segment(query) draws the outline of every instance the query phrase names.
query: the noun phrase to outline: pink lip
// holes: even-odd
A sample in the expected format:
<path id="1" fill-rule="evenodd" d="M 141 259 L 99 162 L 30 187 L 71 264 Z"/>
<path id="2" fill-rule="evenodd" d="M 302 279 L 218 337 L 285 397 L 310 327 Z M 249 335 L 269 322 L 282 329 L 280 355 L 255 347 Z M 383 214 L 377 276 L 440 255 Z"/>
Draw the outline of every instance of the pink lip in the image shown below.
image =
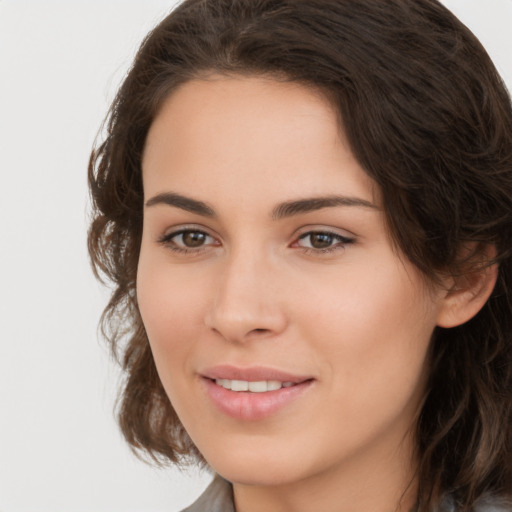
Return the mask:
<path id="1" fill-rule="evenodd" d="M 296 375 L 275 369 L 257 366 L 253 367 L 242 368 L 229 365 L 218 365 L 204 370 L 200 372 L 201 376 L 214 380 L 217 379 L 242 380 L 247 381 L 265 381 L 274 380 L 284 382 L 291 382 L 295 384 L 313 379 L 311 376 L 302 376 Z"/>
<path id="2" fill-rule="evenodd" d="M 300 376 L 274 369 L 261 367 L 241 368 L 227 365 L 211 367 L 201 372 L 202 381 L 205 387 L 207 394 L 215 406 L 226 415 L 239 420 L 252 421 L 261 420 L 276 413 L 300 397 L 313 383 L 314 379 L 307 376 Z M 263 393 L 239 392 L 228 390 L 215 383 L 215 379 L 241 380 L 248 381 L 264 381 L 275 380 L 283 382 L 293 382 L 293 386 Z"/>

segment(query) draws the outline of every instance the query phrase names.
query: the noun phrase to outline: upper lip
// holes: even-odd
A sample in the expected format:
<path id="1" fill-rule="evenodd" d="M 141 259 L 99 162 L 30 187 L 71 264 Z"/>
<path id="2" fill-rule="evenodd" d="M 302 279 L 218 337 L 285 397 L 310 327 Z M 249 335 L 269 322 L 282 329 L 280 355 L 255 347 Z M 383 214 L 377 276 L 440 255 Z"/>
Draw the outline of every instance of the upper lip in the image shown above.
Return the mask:
<path id="1" fill-rule="evenodd" d="M 205 369 L 200 372 L 201 376 L 213 380 L 219 379 L 238 380 L 253 382 L 260 381 L 271 381 L 290 382 L 295 384 L 313 379 L 311 376 L 298 375 L 289 373 L 278 369 L 260 366 L 247 367 L 243 368 L 230 365 L 218 365 Z"/>

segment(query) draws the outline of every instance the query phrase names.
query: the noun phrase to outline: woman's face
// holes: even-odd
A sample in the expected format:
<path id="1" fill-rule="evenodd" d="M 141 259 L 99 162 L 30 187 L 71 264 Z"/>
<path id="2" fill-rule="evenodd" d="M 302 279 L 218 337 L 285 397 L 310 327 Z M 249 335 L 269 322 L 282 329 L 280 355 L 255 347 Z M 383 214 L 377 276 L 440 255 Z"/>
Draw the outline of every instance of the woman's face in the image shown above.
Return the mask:
<path id="1" fill-rule="evenodd" d="M 303 86 L 260 78 L 215 77 L 186 83 L 168 98 L 149 132 L 143 160 L 143 177 L 145 197 L 144 226 L 138 273 L 138 301 L 162 384 L 189 435 L 212 467 L 231 481 L 256 485 L 283 484 L 356 470 L 370 474 L 412 461 L 411 430 L 423 395 L 427 349 L 442 303 L 441 292 L 428 290 L 417 269 L 397 253 L 389 238 L 378 189 L 356 161 L 338 127 L 336 115 L 321 94 Z"/>

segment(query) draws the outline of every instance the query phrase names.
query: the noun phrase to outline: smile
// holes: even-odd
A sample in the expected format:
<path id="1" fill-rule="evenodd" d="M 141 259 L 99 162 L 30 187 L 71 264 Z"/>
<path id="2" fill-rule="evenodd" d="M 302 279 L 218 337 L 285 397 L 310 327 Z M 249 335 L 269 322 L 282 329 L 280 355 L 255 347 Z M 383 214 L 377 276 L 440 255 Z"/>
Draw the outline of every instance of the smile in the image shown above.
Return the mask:
<path id="1" fill-rule="evenodd" d="M 225 389 L 238 392 L 264 393 L 270 391 L 276 391 L 282 388 L 287 388 L 296 385 L 292 382 L 283 382 L 275 380 L 264 381 L 248 381 L 240 380 L 216 379 L 215 383 Z"/>
<path id="2" fill-rule="evenodd" d="M 201 371 L 200 375 L 203 388 L 211 404 L 221 413 L 237 420 L 248 421 L 260 421 L 277 414 L 282 410 L 292 406 L 304 395 L 309 393 L 316 379 L 309 375 L 298 375 L 276 369 L 261 367 L 242 368 L 229 365 L 220 365 Z"/>

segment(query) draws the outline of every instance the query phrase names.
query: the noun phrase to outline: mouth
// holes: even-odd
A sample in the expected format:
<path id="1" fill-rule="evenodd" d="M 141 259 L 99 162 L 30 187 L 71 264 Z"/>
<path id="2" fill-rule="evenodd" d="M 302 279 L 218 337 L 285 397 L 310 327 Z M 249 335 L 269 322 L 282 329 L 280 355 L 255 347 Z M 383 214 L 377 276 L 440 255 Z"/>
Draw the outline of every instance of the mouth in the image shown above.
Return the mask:
<path id="1" fill-rule="evenodd" d="M 275 380 L 249 381 L 239 380 L 219 379 L 215 379 L 215 383 L 225 389 L 237 392 L 264 393 L 271 391 L 276 391 L 282 388 L 287 388 L 297 385 L 290 381 L 282 382 Z"/>
<path id="2" fill-rule="evenodd" d="M 228 416 L 239 420 L 252 421 L 258 421 L 274 415 L 294 402 L 313 386 L 315 379 L 308 376 L 299 376 L 276 370 L 261 367 L 244 369 L 228 366 L 218 366 L 204 371 L 201 375 L 208 397 L 218 410 Z"/>

